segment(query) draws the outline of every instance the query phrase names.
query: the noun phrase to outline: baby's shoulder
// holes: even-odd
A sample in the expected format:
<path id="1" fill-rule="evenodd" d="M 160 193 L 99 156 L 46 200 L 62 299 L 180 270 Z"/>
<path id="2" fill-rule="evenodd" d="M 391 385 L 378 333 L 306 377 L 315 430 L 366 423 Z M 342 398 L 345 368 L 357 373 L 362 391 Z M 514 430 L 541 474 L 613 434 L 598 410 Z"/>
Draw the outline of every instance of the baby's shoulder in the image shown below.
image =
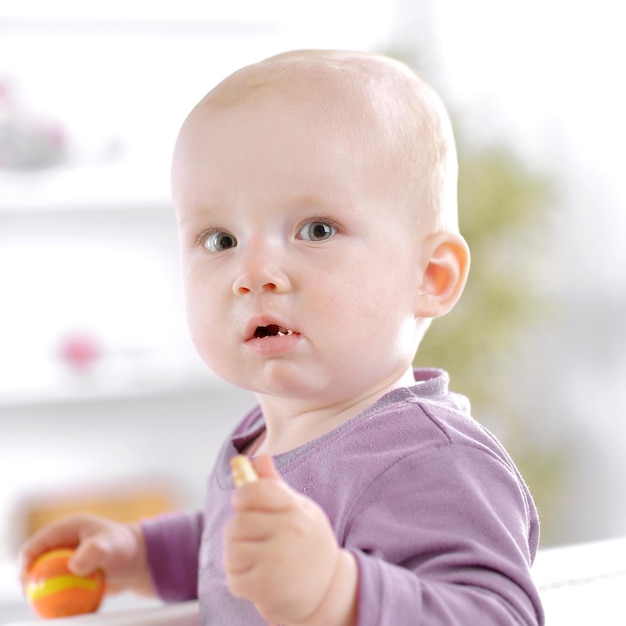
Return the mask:
<path id="1" fill-rule="evenodd" d="M 355 441 L 367 441 L 369 446 L 382 452 L 386 449 L 399 451 L 425 449 L 450 445 L 475 445 L 500 448 L 496 438 L 473 417 L 467 404 L 461 403 L 452 395 L 441 398 L 432 399 L 406 394 L 389 403 L 383 403 L 379 406 L 375 405 L 347 425 L 347 433 L 338 433 L 337 445 L 354 445 Z"/>
<path id="2" fill-rule="evenodd" d="M 453 399 L 431 400 L 407 396 L 391 404 L 387 404 L 364 414 L 350 423 L 330 441 L 325 456 L 333 459 L 334 475 L 351 474 L 356 482 L 368 483 L 383 475 L 403 474 L 410 467 L 412 474 L 423 475 L 442 463 L 456 465 L 467 468 L 472 465 L 495 464 L 507 473 L 517 476 L 518 472 L 513 461 L 499 440 L 470 414 L 469 407 L 459 406 Z"/>

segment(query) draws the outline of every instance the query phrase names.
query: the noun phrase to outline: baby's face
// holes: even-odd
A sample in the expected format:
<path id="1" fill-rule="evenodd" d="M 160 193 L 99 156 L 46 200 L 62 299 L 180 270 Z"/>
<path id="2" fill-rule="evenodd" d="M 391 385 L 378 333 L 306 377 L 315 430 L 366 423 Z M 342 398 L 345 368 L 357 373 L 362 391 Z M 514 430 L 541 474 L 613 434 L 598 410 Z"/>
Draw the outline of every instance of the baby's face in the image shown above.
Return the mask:
<path id="1" fill-rule="evenodd" d="M 417 345 L 415 316 L 420 270 L 420 241 L 411 212 L 397 201 L 393 182 L 382 171 L 363 137 L 367 130 L 348 118 L 334 119 L 334 112 L 306 113 L 276 102 L 248 102 L 228 108 L 202 105 L 192 115 L 179 137 L 173 168 L 173 191 L 180 229 L 183 272 L 191 337 L 204 360 L 222 379 L 258 393 L 328 403 L 354 398 L 382 382 L 402 375 L 410 365 Z"/>

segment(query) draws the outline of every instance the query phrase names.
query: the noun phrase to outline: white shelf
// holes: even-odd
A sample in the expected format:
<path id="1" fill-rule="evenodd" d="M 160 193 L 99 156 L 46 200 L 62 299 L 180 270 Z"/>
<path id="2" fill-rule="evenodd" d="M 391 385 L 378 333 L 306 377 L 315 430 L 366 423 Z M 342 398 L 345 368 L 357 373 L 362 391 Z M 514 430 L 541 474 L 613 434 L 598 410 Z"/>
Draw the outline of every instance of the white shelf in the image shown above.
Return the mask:
<path id="1" fill-rule="evenodd" d="M 170 209 L 169 171 L 165 165 L 144 167 L 137 164 L 121 162 L 116 164 L 57 167 L 35 172 L 14 172 L 0 171 L 0 215 L 8 213 L 20 214 L 38 212 L 123 210 Z"/>
<path id="2" fill-rule="evenodd" d="M 0 409 L 10 407 L 61 404 L 80 402 L 94 402 L 110 399 L 118 400 L 165 394 L 191 393 L 209 388 L 213 389 L 224 384 L 201 363 L 190 357 L 186 359 L 161 356 L 134 362 L 130 361 L 123 363 L 104 360 L 90 371 L 84 373 L 67 371 L 57 365 L 39 369 L 36 378 L 18 374 L 8 385 L 6 379 L 0 390 Z"/>

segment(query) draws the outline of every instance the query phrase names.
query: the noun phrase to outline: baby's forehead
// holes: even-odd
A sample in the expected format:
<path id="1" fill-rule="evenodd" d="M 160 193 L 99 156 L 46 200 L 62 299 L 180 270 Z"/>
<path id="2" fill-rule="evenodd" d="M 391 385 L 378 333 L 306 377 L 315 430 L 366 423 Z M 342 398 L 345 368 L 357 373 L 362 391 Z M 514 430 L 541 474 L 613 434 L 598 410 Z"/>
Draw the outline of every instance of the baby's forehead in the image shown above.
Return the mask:
<path id="1" fill-rule="evenodd" d="M 245 67 L 229 76 L 213 89 L 203 100 L 207 104 L 226 107 L 251 102 L 273 101 L 286 105 L 328 108 L 329 114 L 349 107 L 353 113 L 368 111 L 377 115 L 403 102 L 413 94 L 418 94 L 421 85 L 418 77 L 403 65 L 389 58 L 367 53 L 354 52 L 306 50 L 284 53 Z"/>

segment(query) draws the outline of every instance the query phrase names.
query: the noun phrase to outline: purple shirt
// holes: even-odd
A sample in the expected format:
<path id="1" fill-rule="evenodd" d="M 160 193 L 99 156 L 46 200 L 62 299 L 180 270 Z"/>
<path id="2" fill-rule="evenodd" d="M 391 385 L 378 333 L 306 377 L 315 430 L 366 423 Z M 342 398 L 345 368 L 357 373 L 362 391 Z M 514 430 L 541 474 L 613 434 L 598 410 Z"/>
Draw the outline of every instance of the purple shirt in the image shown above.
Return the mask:
<path id="1" fill-rule="evenodd" d="M 537 514 L 531 496 L 516 467 L 497 440 L 470 416 L 468 400 L 448 390 L 448 374 L 439 370 L 416 370 L 415 386 L 394 390 L 340 427 L 296 449 L 273 458 L 284 480 L 293 488 L 315 500 L 326 512 L 340 545 L 355 554 L 359 572 L 358 626 L 475 625 L 543 624 L 543 610 L 529 571 L 538 546 L 539 528 Z M 150 567 L 160 596 L 172 602 L 199 597 L 204 626 L 250 626 L 264 623 L 250 603 L 229 594 L 222 567 L 222 528 L 232 512 L 230 502 L 233 486 L 228 462 L 265 428 L 258 407 L 246 416 L 222 448 L 209 480 L 206 510 L 202 515 L 177 515 L 144 522 Z"/>

